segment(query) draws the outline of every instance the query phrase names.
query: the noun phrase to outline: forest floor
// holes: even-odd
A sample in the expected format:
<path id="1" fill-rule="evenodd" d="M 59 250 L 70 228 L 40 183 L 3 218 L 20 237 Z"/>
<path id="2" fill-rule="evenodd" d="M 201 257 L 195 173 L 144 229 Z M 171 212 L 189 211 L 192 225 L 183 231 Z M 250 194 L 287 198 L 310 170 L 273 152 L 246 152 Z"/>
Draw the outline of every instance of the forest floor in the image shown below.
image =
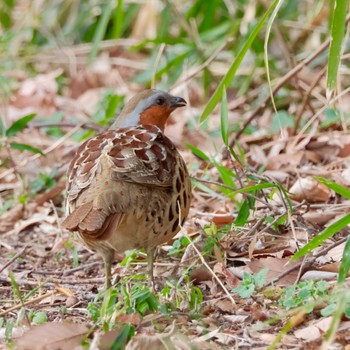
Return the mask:
<path id="1" fill-rule="evenodd" d="M 350 212 L 350 201 L 337 193 L 321 178 L 331 180 L 345 188 L 350 187 L 350 138 L 341 121 L 329 109 L 323 121 L 310 120 L 310 128 L 296 132 L 287 116 L 276 119 L 270 106 L 251 121 L 257 131 L 240 135 L 239 148 L 235 142 L 235 132 L 229 133 L 234 152 L 228 152 L 222 141 L 220 110 L 216 109 L 205 124 L 200 126 L 198 119 L 207 99 L 194 80 L 188 80 L 172 89 L 172 93 L 183 97 L 189 102 L 187 107 L 173 114 L 165 133 L 177 146 L 185 160 L 193 180 L 193 198 L 189 217 L 181 231 L 174 239 L 158 249 L 155 267 L 156 290 L 152 293 L 147 287 L 145 252 L 130 252 L 116 258 L 112 273 L 118 280 L 109 292 L 103 293 L 104 273 L 102 258 L 88 250 L 59 226 L 64 216 L 65 173 L 79 143 L 95 130 L 104 130 L 111 118 L 109 107 L 123 105 L 120 95 L 127 100 L 143 87 L 139 84 L 128 82 L 146 63 L 144 55 L 120 50 L 115 56 L 100 55 L 89 69 L 81 68 L 73 76 L 61 67 L 48 64 L 33 78 L 21 72 L 12 72 L 18 83 L 15 93 L 3 108 L 6 112 L 2 132 L 6 137 L 0 150 L 0 338 L 5 346 L 21 349 L 55 348 L 78 349 L 82 341 L 92 349 L 124 348 L 131 349 L 268 349 L 318 349 L 332 341 L 334 349 L 350 349 L 350 321 L 344 315 L 335 326 L 333 312 L 341 306 L 348 309 L 349 291 L 336 288 L 339 267 L 349 230 L 347 226 L 329 237 L 309 255 L 291 262 L 291 257 L 315 236 Z M 233 91 L 228 89 L 228 126 L 240 122 L 255 94 L 236 99 Z M 298 79 L 325 81 L 321 71 L 301 70 Z M 37 115 L 19 125 L 16 121 L 32 113 Z M 350 105 L 349 94 L 342 98 L 343 109 Z M 309 104 L 294 107 L 299 112 Z"/>

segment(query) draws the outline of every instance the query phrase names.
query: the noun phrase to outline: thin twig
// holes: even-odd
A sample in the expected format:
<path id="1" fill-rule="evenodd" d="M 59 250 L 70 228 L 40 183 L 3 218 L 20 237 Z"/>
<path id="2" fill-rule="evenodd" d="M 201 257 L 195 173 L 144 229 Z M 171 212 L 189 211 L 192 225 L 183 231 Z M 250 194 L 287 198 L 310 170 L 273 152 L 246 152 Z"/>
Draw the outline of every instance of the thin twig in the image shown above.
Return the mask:
<path id="1" fill-rule="evenodd" d="M 274 87 L 272 91 L 273 96 L 278 90 L 284 86 L 284 84 L 292 78 L 319 55 L 328 48 L 331 39 L 327 39 L 320 47 L 307 58 L 302 61 L 285 75 L 286 76 L 282 77 L 275 87 Z M 235 143 L 240 137 L 244 131 L 250 124 L 262 111 L 266 107 L 267 103 L 271 100 L 271 95 L 268 95 L 265 99 L 260 105 L 244 123 L 233 139 L 230 142 L 230 146 L 233 147 Z"/>
<path id="2" fill-rule="evenodd" d="M 308 90 L 304 96 L 299 111 L 296 116 L 294 125 L 293 134 L 295 136 L 299 127 L 300 121 L 304 111 L 307 103 L 314 88 L 316 87 L 326 71 L 327 71 L 327 67 L 325 66 L 319 73 L 311 84 Z"/>
<path id="3" fill-rule="evenodd" d="M 71 123 L 34 123 L 29 125 L 31 126 L 29 127 L 36 128 L 55 127 L 69 128 L 73 128 L 77 126 L 77 124 Z M 80 128 L 86 130 L 92 130 L 98 132 L 100 132 L 104 130 L 104 128 L 100 126 L 96 125 L 88 124 L 80 124 Z"/>
<path id="4" fill-rule="evenodd" d="M 6 263 L 0 268 L 0 273 L 10 265 L 19 257 L 24 253 L 27 248 L 29 244 L 26 244 L 24 248 L 14 256 Z"/>
<path id="5" fill-rule="evenodd" d="M 192 245 L 194 250 L 195 250 L 200 259 L 202 263 L 208 270 L 221 287 L 228 297 L 234 306 L 236 304 L 232 296 L 226 288 L 222 282 L 219 278 L 210 267 L 206 261 L 205 260 L 203 256 L 195 245 L 192 240 L 187 233 L 186 230 L 184 230 L 182 231 L 186 233 L 186 236 L 189 240 L 190 241 L 190 245 Z M 198 224 L 196 224 L 196 225 L 200 231 L 203 231 L 203 228 Z"/>
<path id="6" fill-rule="evenodd" d="M 327 253 L 332 249 L 347 241 L 348 237 L 346 237 L 336 242 L 325 248 L 321 251 L 311 258 L 306 260 L 303 259 L 303 261 L 288 269 L 284 271 L 262 287 L 265 288 L 271 285 L 292 272 L 303 267 L 303 271 L 299 272 L 299 276 L 300 275 L 309 268 L 318 257 L 323 256 Z"/>
<path id="7" fill-rule="evenodd" d="M 302 61 L 296 66 L 286 74 L 284 75 L 273 89 L 271 94 L 274 95 L 282 86 L 299 72 L 307 65 L 311 62 L 323 52 L 327 49 L 330 43 L 330 38 L 328 38 L 322 45 L 307 58 Z M 230 146 L 232 147 L 242 134 L 247 127 L 251 123 L 253 119 L 255 119 L 266 106 L 271 99 L 271 95 L 268 95 L 262 103 L 252 114 L 245 122 L 232 140 L 231 139 Z M 350 14 L 348 14 L 346 18 L 346 23 L 350 22 Z"/>
<path id="8" fill-rule="evenodd" d="M 209 65 L 217 56 L 227 45 L 233 41 L 234 40 L 230 38 L 217 48 L 209 58 L 203 63 L 195 69 L 192 73 L 188 75 L 183 79 L 179 81 L 178 81 L 173 85 L 171 86 L 170 91 L 176 88 L 177 87 L 182 85 L 192 79 L 197 75 L 203 70 L 209 66 Z"/>
<path id="9" fill-rule="evenodd" d="M 151 84 L 151 88 L 155 88 L 156 86 L 156 77 L 159 64 L 164 51 L 166 47 L 166 44 L 164 43 L 163 42 L 160 46 L 159 50 L 156 57 L 155 63 L 153 69 Z"/>
<path id="10" fill-rule="evenodd" d="M 27 306 L 36 302 L 40 301 L 56 294 L 56 291 L 53 291 L 37 297 L 26 302 L 19 304 L 16 305 L 0 313 L 0 317 L 5 315 L 10 312 L 17 310 L 25 306 Z"/>

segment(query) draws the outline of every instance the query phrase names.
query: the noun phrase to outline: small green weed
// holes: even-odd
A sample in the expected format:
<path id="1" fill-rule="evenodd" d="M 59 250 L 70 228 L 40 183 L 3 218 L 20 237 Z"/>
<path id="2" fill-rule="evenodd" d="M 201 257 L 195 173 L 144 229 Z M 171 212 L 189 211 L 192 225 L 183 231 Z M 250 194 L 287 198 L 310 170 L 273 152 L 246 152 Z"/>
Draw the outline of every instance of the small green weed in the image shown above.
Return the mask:
<path id="1" fill-rule="evenodd" d="M 42 311 L 31 311 L 28 316 L 30 321 L 38 325 L 46 323 L 48 321 L 48 317 L 46 313 Z"/>
<path id="2" fill-rule="evenodd" d="M 300 282 L 296 285 L 287 287 L 283 292 L 280 299 L 280 305 L 288 309 L 304 306 L 307 312 L 313 311 L 315 305 L 321 301 L 329 304 L 320 311 L 321 315 L 325 317 L 332 316 L 337 310 L 338 304 L 340 299 L 348 300 L 348 294 L 347 290 L 343 291 L 341 290 L 330 292 L 326 281 L 317 281 L 309 280 Z M 343 311 L 346 317 L 350 318 L 350 301 L 346 301 Z"/>
<path id="3" fill-rule="evenodd" d="M 213 252 L 215 246 L 219 248 L 221 248 L 220 241 L 228 232 L 231 228 L 231 225 L 227 225 L 219 227 L 214 223 L 212 221 L 211 225 L 206 226 L 204 227 L 204 231 L 207 235 L 203 249 L 203 254 L 206 255 L 211 255 Z"/>
<path id="4" fill-rule="evenodd" d="M 103 330 L 107 331 L 115 327 L 117 323 L 116 322 L 117 317 L 123 314 L 128 314 L 137 313 L 143 316 L 149 311 L 153 312 L 159 309 L 159 304 L 157 296 L 152 293 L 144 284 L 142 281 L 137 281 L 130 287 L 129 283 L 125 283 L 125 280 L 121 280 L 116 287 L 110 288 L 104 293 L 99 293 L 94 300 L 95 301 L 90 302 L 87 308 L 90 317 L 94 320 L 97 325 L 102 325 Z"/>
<path id="5" fill-rule="evenodd" d="M 283 292 L 280 299 L 280 304 L 287 309 L 298 307 L 314 301 L 319 297 L 323 297 L 328 294 L 327 289 L 327 283 L 324 281 L 317 281 L 309 280 L 300 282 L 296 285 L 288 286 Z M 310 311 L 313 309 L 314 303 L 309 303 L 312 308 Z"/>
<path id="6" fill-rule="evenodd" d="M 169 309 L 173 309 L 188 310 L 192 311 L 196 313 L 200 311 L 203 298 L 202 291 L 198 287 L 194 286 L 189 283 L 183 285 L 179 285 L 174 281 L 168 280 L 165 285 L 161 293 L 165 300 Z M 162 308 L 162 311 L 166 310 Z"/>
<path id="7" fill-rule="evenodd" d="M 263 269 L 258 273 L 254 275 L 253 275 L 246 272 L 243 273 L 243 279 L 240 285 L 232 290 L 237 293 L 238 293 L 241 298 L 247 298 L 251 297 L 255 290 L 259 289 L 259 288 L 263 287 L 266 282 L 266 278 L 268 270 L 269 269 Z"/>
<path id="8" fill-rule="evenodd" d="M 175 240 L 172 246 L 169 250 L 168 252 L 170 255 L 179 256 L 186 250 L 186 248 L 190 243 L 189 239 L 185 236 L 181 236 L 179 239 Z"/>
<path id="9" fill-rule="evenodd" d="M 34 194 L 35 194 L 43 190 L 47 190 L 51 189 L 56 185 L 56 181 L 54 178 L 57 172 L 57 168 L 55 168 L 48 174 L 44 174 L 46 173 L 41 172 L 35 180 L 29 182 L 29 186 L 30 186 L 33 193 Z"/>

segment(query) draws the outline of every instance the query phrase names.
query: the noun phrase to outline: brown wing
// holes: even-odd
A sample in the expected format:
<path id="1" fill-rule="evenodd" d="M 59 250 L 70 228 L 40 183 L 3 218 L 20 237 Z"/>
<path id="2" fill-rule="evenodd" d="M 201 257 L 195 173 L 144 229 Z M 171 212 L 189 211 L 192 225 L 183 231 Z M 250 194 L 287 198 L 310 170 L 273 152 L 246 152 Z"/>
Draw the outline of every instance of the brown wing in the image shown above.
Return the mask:
<path id="1" fill-rule="evenodd" d="M 104 238 L 107 231 L 110 232 L 111 220 L 115 227 L 115 221 L 121 222 L 123 215 L 130 206 L 127 196 L 120 198 L 122 191 L 119 190 L 123 182 L 163 187 L 171 187 L 177 152 L 170 140 L 163 135 L 159 128 L 153 126 L 137 127 L 120 129 L 116 131 L 111 130 L 100 134 L 82 144 L 70 165 L 67 175 L 67 203 L 68 215 L 62 224 L 67 230 L 84 232 L 99 238 Z"/>
<path id="2" fill-rule="evenodd" d="M 172 186 L 172 181 L 176 159 L 175 148 L 171 141 L 163 135 L 159 128 L 152 126 L 145 126 L 136 128 L 128 129 L 113 140 L 113 148 L 107 153 L 114 166 L 112 168 L 112 176 L 113 180 L 130 182 L 153 186 L 168 187 Z"/>

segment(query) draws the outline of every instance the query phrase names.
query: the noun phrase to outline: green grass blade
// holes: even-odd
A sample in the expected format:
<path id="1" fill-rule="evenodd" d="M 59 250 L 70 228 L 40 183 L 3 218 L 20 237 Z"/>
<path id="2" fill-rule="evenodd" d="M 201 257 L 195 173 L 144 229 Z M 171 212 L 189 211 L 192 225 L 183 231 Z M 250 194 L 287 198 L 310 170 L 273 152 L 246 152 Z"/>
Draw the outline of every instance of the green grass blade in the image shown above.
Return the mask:
<path id="1" fill-rule="evenodd" d="M 277 114 L 277 108 L 275 103 L 275 99 L 274 99 L 272 86 L 271 81 L 269 65 L 268 56 L 268 43 L 272 26 L 273 22 L 275 19 L 280 8 L 283 3 L 284 0 L 279 0 L 279 1 L 275 8 L 274 9 L 272 14 L 268 21 L 266 28 L 266 33 L 264 43 L 264 59 L 266 70 L 267 76 L 267 80 L 271 97 L 271 101 L 274 109 Z"/>
<path id="2" fill-rule="evenodd" d="M 89 56 L 89 63 L 90 63 L 96 58 L 99 48 L 101 41 L 102 41 L 107 29 L 108 22 L 111 17 L 114 2 L 112 1 L 108 1 L 106 5 L 103 9 L 102 11 L 102 15 L 97 26 L 97 28 L 93 38 L 93 42 L 91 50 Z"/>
<path id="3" fill-rule="evenodd" d="M 345 282 L 345 280 L 349 271 L 350 267 L 350 236 L 348 236 L 344 249 L 342 258 L 341 265 L 339 269 L 338 282 L 339 283 Z"/>
<path id="4" fill-rule="evenodd" d="M 330 96 L 336 87 L 337 75 L 340 61 L 340 57 L 342 50 L 342 44 L 345 34 L 345 27 L 347 10 L 348 4 L 348 0 L 335 0 L 334 5 L 332 20 L 331 29 L 331 41 L 329 55 L 328 63 L 327 84 L 327 96 Z"/>
<path id="5" fill-rule="evenodd" d="M 20 292 L 19 287 L 12 272 L 10 272 L 9 275 L 12 287 L 12 288 L 14 295 L 16 295 L 23 305 L 24 301 L 23 298 Z"/>
<path id="6" fill-rule="evenodd" d="M 111 348 L 111 350 L 119 350 L 124 349 L 126 344 L 131 337 L 135 334 L 135 328 L 133 325 L 129 324 L 123 324 L 121 327 L 121 328 L 120 332 L 118 336 L 115 340 Z"/>
<path id="7" fill-rule="evenodd" d="M 334 234 L 338 232 L 347 225 L 350 224 L 350 214 L 348 214 L 343 217 L 331 225 L 329 226 L 315 237 L 307 244 L 298 251 L 291 259 L 291 261 L 293 261 L 309 253 L 314 249 L 316 248 L 326 240 Z"/>
<path id="8" fill-rule="evenodd" d="M 248 187 L 243 188 L 232 192 L 233 195 L 235 195 L 239 193 L 248 193 L 256 191 L 267 188 L 275 187 L 276 185 L 273 183 L 263 183 L 261 184 L 255 185 Z"/>
<path id="9" fill-rule="evenodd" d="M 350 199 L 350 190 L 338 184 L 333 181 L 323 178 L 324 177 L 315 176 L 315 179 L 325 185 L 332 190 L 338 194 L 348 199 Z"/>
<path id="10" fill-rule="evenodd" d="M 215 198 L 224 199 L 222 200 L 226 199 L 225 197 L 217 193 L 213 190 L 204 184 L 194 179 L 191 179 L 192 186 L 193 188 L 197 187 L 198 188 L 204 192 L 208 193 L 209 194 Z"/>
<path id="11" fill-rule="evenodd" d="M 123 24 L 123 19 L 124 15 L 123 10 L 123 0 L 117 0 L 117 6 L 114 12 L 113 30 L 112 37 L 115 39 L 120 38 L 122 34 Z"/>
<path id="12" fill-rule="evenodd" d="M 233 79 L 242 61 L 248 50 L 251 46 L 254 40 L 258 34 L 261 30 L 265 22 L 272 12 L 275 6 L 278 4 L 279 0 L 275 0 L 270 6 L 263 16 L 257 24 L 247 39 L 228 71 L 219 84 L 213 95 L 212 95 L 203 112 L 200 119 L 200 122 L 204 122 L 208 117 L 220 100 L 221 100 L 223 88 L 224 86 L 228 87 Z"/>
<path id="13" fill-rule="evenodd" d="M 333 314 L 331 323 L 325 335 L 326 344 L 325 342 L 322 347 L 324 349 L 330 349 L 331 347 L 332 340 L 333 340 L 345 310 L 347 302 L 348 302 L 347 298 L 345 297 L 338 296 L 337 298 L 335 311 Z"/>
<path id="14" fill-rule="evenodd" d="M 205 161 L 210 162 L 210 157 L 208 156 L 202 151 L 196 147 L 190 144 L 185 144 L 187 148 L 191 150 L 193 153 L 194 154 Z"/>
<path id="15" fill-rule="evenodd" d="M 229 141 L 228 140 L 228 110 L 227 99 L 226 88 L 224 84 L 222 93 L 221 112 L 221 129 L 222 137 L 224 144 L 228 146 Z"/>

